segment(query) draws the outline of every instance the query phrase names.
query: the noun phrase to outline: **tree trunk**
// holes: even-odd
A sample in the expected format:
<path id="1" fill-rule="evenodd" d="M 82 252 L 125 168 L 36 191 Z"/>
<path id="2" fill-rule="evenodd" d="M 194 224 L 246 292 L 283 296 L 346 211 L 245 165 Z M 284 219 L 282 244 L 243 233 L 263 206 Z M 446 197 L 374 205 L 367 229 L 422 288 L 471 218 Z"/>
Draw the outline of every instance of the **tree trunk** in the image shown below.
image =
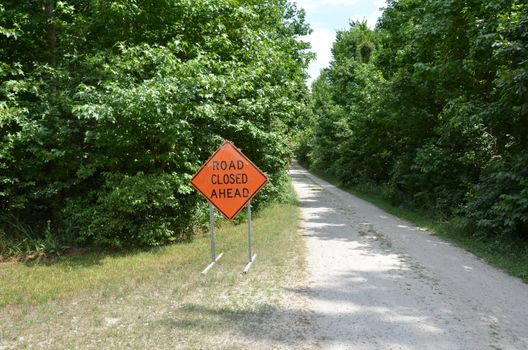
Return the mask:
<path id="1" fill-rule="evenodd" d="M 57 48 L 56 28 L 53 19 L 54 12 L 55 6 L 55 0 L 48 0 L 46 4 L 45 11 L 48 18 L 47 21 L 47 33 L 48 55 L 48 63 L 51 67 L 55 67 L 57 64 L 56 46 Z"/>

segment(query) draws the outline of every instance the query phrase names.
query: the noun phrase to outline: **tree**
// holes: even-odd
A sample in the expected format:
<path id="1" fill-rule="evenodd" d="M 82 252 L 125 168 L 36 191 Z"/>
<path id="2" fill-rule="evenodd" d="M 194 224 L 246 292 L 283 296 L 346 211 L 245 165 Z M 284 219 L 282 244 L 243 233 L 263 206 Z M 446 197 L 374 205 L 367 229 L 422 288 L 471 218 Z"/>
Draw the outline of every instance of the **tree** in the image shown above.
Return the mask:
<path id="1" fill-rule="evenodd" d="M 338 32 L 333 49 L 333 60 L 330 66 L 313 85 L 312 93 L 314 121 L 311 151 L 307 152 L 311 164 L 331 173 L 347 184 L 367 183 L 383 188 L 385 194 L 397 203 L 427 209 L 442 217 L 462 216 L 470 233 L 494 237 L 526 237 L 528 211 L 526 167 L 528 124 L 528 48 L 526 38 L 528 30 L 528 5 L 518 0 L 477 1 L 391 0 L 388 4 L 374 31 L 354 22 L 347 31 Z"/>
<path id="2" fill-rule="evenodd" d="M 56 239 L 82 244 L 123 245 L 157 245 L 185 238 L 205 219 L 200 210 L 205 205 L 189 186 L 189 178 L 224 138 L 234 141 L 272 179 L 255 205 L 280 197 L 286 181 L 285 169 L 291 156 L 290 138 L 303 118 L 307 91 L 304 83 L 306 66 L 311 56 L 306 51 L 308 45 L 297 39 L 308 32 L 303 13 L 284 0 L 255 1 L 209 0 L 75 1 L 38 1 L 27 2 L 9 1 L 2 6 L 0 47 L 2 51 L 0 94 L 0 207 L 3 213 L 2 228 L 15 238 L 23 226 L 37 238 L 50 231 Z"/>

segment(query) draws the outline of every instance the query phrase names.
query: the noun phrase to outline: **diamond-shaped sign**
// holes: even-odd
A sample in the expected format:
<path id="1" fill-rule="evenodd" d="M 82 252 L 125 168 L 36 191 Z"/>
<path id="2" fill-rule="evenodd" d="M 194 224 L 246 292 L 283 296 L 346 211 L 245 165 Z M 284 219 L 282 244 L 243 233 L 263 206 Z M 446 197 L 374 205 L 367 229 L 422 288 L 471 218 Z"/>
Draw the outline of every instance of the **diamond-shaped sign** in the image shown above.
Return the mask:
<path id="1" fill-rule="evenodd" d="M 255 195 L 268 181 L 267 176 L 259 169 L 239 150 L 230 141 L 225 141 L 213 154 L 198 171 L 191 180 L 191 184 L 229 220 L 233 219 Z"/>

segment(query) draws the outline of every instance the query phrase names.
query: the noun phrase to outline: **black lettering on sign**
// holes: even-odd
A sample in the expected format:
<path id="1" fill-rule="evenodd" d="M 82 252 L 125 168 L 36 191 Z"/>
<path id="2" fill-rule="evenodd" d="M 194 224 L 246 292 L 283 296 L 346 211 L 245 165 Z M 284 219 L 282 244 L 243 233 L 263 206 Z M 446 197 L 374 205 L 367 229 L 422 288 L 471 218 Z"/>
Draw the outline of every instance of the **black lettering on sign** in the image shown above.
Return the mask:
<path id="1" fill-rule="evenodd" d="M 228 161 L 212 161 L 213 169 L 214 170 L 240 170 L 244 168 L 244 162 L 241 160 L 236 161 L 236 162 L 232 160 L 233 161 L 226 162 Z"/>
<path id="2" fill-rule="evenodd" d="M 230 199 L 235 198 L 248 198 L 249 196 L 249 189 L 245 188 L 229 188 L 225 189 L 213 189 L 211 193 L 211 199 L 216 198 L 226 198 Z"/>
<path id="3" fill-rule="evenodd" d="M 212 174 L 211 177 L 211 184 L 215 185 L 236 184 L 245 184 L 248 182 L 248 178 L 247 174 L 241 173 L 242 174 L 238 173 L 239 174 L 224 174 L 221 176 L 218 174 Z"/>

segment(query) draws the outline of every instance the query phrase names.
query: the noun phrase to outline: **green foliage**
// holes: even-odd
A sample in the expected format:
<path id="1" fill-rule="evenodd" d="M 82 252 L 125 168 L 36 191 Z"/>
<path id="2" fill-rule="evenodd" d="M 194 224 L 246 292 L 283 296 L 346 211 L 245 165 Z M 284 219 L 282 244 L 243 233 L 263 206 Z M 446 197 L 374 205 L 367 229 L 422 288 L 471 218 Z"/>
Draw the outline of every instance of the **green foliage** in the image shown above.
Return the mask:
<path id="1" fill-rule="evenodd" d="M 528 154 L 520 154 L 512 158 L 496 160 L 483 171 L 481 181 L 475 185 L 470 193 L 468 202 L 462 210 L 466 219 L 465 223 L 475 234 L 502 239 L 526 240 L 528 233 Z"/>
<path id="2" fill-rule="evenodd" d="M 400 0 L 390 0 L 375 30 L 368 29 L 364 24 L 352 22 L 349 29 L 338 33 L 333 49 L 333 62 L 312 85 L 313 126 L 304 133 L 310 135 L 299 148 L 303 161 L 338 178 L 345 185 L 370 183 L 382 189 L 394 203 L 423 208 L 443 217 L 461 216 L 467 230 L 476 235 L 506 239 L 522 237 L 526 243 L 527 221 L 526 197 L 528 178 L 525 153 L 528 148 L 528 5 L 518 0 L 496 0 L 483 2 Z"/>
<path id="3" fill-rule="evenodd" d="M 31 229 L 31 237 L 44 238 L 48 221 L 52 223 L 54 238 L 61 242 L 118 246 L 137 245 L 158 245 L 187 238 L 204 217 L 198 212 L 203 203 L 189 185 L 190 177 L 223 139 L 231 140 L 270 176 L 271 181 L 255 203 L 256 207 L 284 194 L 285 170 L 291 156 L 291 139 L 304 119 L 306 94 L 304 70 L 311 56 L 305 52 L 308 46 L 297 38 L 308 32 L 303 13 L 284 0 L 254 1 L 209 0 L 153 1 L 35 1 L 21 2 L 12 0 L 2 3 L 0 21 L 0 209 L 5 217 L 12 217 Z M 6 234 L 16 238 L 17 234 L 5 226 Z"/>

